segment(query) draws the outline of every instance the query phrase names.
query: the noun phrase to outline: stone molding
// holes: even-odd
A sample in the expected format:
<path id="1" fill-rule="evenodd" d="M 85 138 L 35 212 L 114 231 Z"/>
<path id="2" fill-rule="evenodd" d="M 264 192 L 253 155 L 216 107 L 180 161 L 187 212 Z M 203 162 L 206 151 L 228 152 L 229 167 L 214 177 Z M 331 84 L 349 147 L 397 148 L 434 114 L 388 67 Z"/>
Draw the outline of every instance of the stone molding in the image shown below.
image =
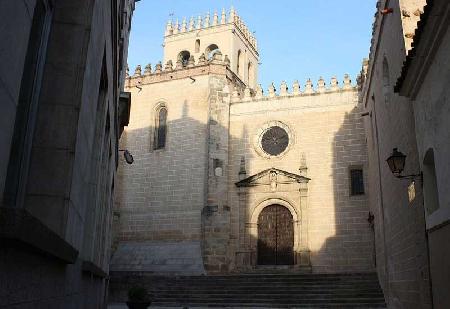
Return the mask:
<path id="1" fill-rule="evenodd" d="M 282 175 L 292 179 L 293 184 L 294 183 L 308 183 L 310 179 L 306 177 L 278 169 L 274 168 L 270 168 L 256 174 L 246 178 L 240 181 L 235 183 L 236 187 L 252 187 L 260 185 L 269 185 L 267 184 L 258 183 L 257 181 L 263 177 L 271 173 L 275 173 L 278 175 Z"/>
<path id="2" fill-rule="evenodd" d="M 0 239 L 2 246 L 6 243 L 11 246 L 18 247 L 26 247 L 38 252 L 46 254 L 54 257 L 66 264 L 73 264 L 76 262 L 79 252 L 67 242 L 24 209 L 20 209 L 5 207 L 0 207 Z"/>
<path id="3" fill-rule="evenodd" d="M 94 263 L 90 261 L 83 261 L 82 264 L 82 271 L 84 272 L 100 278 L 104 278 L 108 277 L 108 274 L 102 269 Z"/>

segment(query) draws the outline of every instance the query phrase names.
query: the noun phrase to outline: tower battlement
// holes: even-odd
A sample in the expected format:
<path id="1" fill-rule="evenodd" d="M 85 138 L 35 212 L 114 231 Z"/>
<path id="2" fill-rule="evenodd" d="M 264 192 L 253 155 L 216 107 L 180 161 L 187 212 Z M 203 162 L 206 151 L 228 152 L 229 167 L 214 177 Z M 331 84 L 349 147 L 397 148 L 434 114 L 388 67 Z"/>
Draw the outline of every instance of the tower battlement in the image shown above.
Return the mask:
<path id="1" fill-rule="evenodd" d="M 261 85 L 259 84 L 254 91 L 247 87 L 242 94 L 237 89 L 232 92 L 232 102 L 245 102 L 263 100 L 268 100 L 280 98 L 303 96 L 314 96 L 340 92 L 357 91 L 358 86 L 354 86 L 348 74 L 346 74 L 343 79 L 342 87 L 336 77 L 332 77 L 328 86 L 323 78 L 319 78 L 316 88 L 310 78 L 307 80 L 303 89 L 298 81 L 294 81 L 291 92 L 290 92 L 287 84 L 284 80 L 280 85 L 278 94 L 274 82 L 269 85 L 267 93 L 265 93 Z"/>
<path id="2" fill-rule="evenodd" d="M 215 53 L 219 52 L 224 55 L 228 55 L 230 62 L 230 68 L 245 84 L 254 89 L 256 87 L 259 61 L 259 56 L 256 38 L 233 8 L 227 13 L 224 9 L 220 15 L 215 11 L 212 18 L 208 12 L 205 16 L 199 16 L 196 20 L 193 16 L 189 19 L 183 18 L 180 25 L 179 19 L 174 22 L 170 19 L 166 26 L 164 38 L 164 55 L 163 64 L 171 60 L 173 64 L 181 59 L 185 67 L 191 55 L 193 54 L 197 60 L 203 53 L 207 60 L 211 60 Z"/>
<path id="3" fill-rule="evenodd" d="M 171 60 L 167 61 L 164 65 L 160 61 L 153 69 L 151 64 L 146 65 L 143 72 L 141 64 L 136 66 L 133 76 L 129 74 L 129 70 L 127 67 L 126 78 L 126 86 L 127 88 L 143 85 L 169 81 L 186 78 L 192 78 L 196 76 L 212 74 L 222 75 L 226 76 L 228 80 L 232 81 L 236 89 L 245 89 L 246 85 L 244 83 L 230 68 L 230 60 L 226 54 L 223 58 L 222 53 L 216 53 L 212 59 L 208 60 L 203 53 L 196 63 L 194 56 L 191 55 L 187 64 L 185 66 L 180 59 L 174 66 Z"/>
<path id="4" fill-rule="evenodd" d="M 234 25 L 238 31 L 240 31 L 243 36 L 256 53 L 258 50 L 257 42 L 256 38 L 247 26 L 243 20 L 237 13 L 232 6 L 229 13 L 227 14 L 224 8 L 219 16 L 217 9 L 213 14 L 212 19 L 209 11 L 205 16 L 199 15 L 196 19 L 192 16 L 189 18 L 183 17 L 181 24 L 177 18 L 176 21 L 169 20 L 166 27 L 165 33 L 165 37 L 172 37 L 183 34 L 216 27 L 220 27 L 226 25 Z"/>

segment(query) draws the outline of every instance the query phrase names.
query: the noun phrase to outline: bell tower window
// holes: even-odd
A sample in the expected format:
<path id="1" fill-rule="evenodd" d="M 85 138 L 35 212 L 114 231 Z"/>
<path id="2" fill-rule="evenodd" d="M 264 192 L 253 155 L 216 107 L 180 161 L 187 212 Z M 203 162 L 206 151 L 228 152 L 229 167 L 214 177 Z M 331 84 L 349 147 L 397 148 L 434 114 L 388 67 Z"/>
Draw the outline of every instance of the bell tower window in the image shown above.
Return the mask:
<path id="1" fill-rule="evenodd" d="M 208 46 L 205 51 L 205 55 L 207 55 L 209 61 L 210 60 L 214 57 L 214 54 L 220 51 L 218 46 L 216 44 L 212 44 Z"/>
<path id="2" fill-rule="evenodd" d="M 180 52 L 178 56 L 178 60 L 181 60 L 182 64 L 184 67 L 187 66 L 190 56 L 190 52 L 185 50 L 181 52 Z"/>

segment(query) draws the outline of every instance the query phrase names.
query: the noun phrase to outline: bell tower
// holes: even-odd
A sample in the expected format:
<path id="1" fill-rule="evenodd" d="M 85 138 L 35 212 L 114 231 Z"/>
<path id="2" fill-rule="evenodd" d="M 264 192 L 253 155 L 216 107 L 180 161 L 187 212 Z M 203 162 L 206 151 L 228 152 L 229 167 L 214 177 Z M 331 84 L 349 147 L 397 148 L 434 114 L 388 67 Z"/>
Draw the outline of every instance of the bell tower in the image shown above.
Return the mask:
<path id="1" fill-rule="evenodd" d="M 255 90 L 257 83 L 257 77 L 259 57 L 256 38 L 233 8 L 231 8 L 229 14 L 223 9 L 220 16 L 216 10 L 211 17 L 209 12 L 203 17 L 201 16 L 182 19 L 181 24 L 178 18 L 175 22 L 169 20 L 166 27 L 164 39 L 164 63 L 170 60 L 174 64 L 180 61 L 183 66 L 187 65 L 189 58 L 193 57 L 196 61 L 203 53 L 207 60 L 212 59 L 213 55 L 219 51 L 230 60 L 230 68 L 241 80 L 245 84 Z"/>

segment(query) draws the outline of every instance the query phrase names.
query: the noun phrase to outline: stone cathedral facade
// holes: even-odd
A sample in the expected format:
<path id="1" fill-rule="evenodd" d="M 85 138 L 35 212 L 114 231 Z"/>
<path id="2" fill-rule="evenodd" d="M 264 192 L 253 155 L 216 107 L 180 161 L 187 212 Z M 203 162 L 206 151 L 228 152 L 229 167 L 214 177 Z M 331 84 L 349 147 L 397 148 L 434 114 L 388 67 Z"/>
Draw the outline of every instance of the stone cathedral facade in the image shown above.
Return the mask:
<path id="1" fill-rule="evenodd" d="M 134 155 L 134 165 L 121 164 L 118 175 L 115 220 L 115 241 L 111 270 L 118 272 L 146 272 L 160 274 L 203 274 L 256 271 L 260 269 L 275 268 L 317 272 L 340 272 L 375 271 L 374 238 L 368 205 L 367 154 L 365 135 L 358 98 L 358 89 L 346 75 L 341 82 L 332 77 L 328 83 L 321 78 L 316 84 L 308 80 L 304 86 L 295 81 L 291 87 L 284 82 L 277 88 L 273 83 L 266 92 L 257 82 L 259 54 L 256 38 L 233 9 L 229 12 L 167 24 L 164 39 L 164 60 L 154 66 L 138 67 L 126 81 L 126 89 L 133 97 L 130 121 L 121 138 L 121 149 L 127 149 Z"/>

